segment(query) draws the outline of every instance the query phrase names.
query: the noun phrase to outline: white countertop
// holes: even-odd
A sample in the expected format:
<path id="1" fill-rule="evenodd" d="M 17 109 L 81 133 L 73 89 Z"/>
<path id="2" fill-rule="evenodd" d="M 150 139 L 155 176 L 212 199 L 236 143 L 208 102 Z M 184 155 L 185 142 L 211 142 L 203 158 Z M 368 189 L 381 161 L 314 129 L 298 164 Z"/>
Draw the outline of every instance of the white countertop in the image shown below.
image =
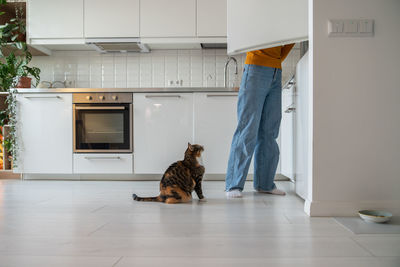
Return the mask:
<path id="1" fill-rule="evenodd" d="M 18 91 L 16 92 L 25 94 L 28 93 L 85 93 L 108 92 L 118 92 L 147 93 L 182 93 L 205 92 L 238 92 L 239 88 L 235 87 L 234 88 L 216 87 L 167 87 L 163 88 L 35 88 L 13 89 Z"/>

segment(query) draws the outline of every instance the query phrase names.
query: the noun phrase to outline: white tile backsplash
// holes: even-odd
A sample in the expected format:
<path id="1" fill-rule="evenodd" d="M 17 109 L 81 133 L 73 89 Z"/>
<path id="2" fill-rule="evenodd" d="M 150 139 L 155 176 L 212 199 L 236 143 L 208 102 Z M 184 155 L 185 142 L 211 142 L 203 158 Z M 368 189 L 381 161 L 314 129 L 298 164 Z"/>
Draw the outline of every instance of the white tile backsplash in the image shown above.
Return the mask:
<path id="1" fill-rule="evenodd" d="M 41 80 L 52 81 L 61 81 L 68 80 L 68 87 L 93 88 L 118 88 L 182 86 L 189 87 L 208 87 L 223 86 L 224 74 L 224 65 L 228 57 L 225 49 L 208 49 L 204 50 L 156 50 L 149 53 L 120 53 L 101 54 L 91 51 L 56 51 L 50 56 L 34 56 L 31 64 L 41 69 Z M 228 69 L 228 85 L 233 86 L 239 86 L 244 66 L 245 54 L 235 56 L 238 62 L 238 75 L 234 75 L 234 66 L 232 62 Z M 287 79 L 293 71 L 299 58 L 299 49 L 293 49 L 283 64 L 283 81 Z"/>

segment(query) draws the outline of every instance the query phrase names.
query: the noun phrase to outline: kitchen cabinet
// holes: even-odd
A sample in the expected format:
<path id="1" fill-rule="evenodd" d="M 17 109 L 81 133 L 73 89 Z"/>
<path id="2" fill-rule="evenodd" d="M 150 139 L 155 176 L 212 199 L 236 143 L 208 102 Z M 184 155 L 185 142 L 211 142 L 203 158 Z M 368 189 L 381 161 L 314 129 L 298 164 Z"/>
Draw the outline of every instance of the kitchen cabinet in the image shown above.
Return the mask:
<path id="1" fill-rule="evenodd" d="M 41 38 L 45 39 L 56 38 L 83 38 L 83 0 L 36 0 L 32 1 L 28 1 L 28 19 L 27 23 L 28 29 L 28 38 Z"/>
<path id="2" fill-rule="evenodd" d="M 17 119 L 18 123 L 17 132 L 17 140 L 19 147 L 19 151 L 16 172 L 31 173 L 72 174 L 72 171 L 73 140 L 72 133 L 72 94 L 50 94 L 21 94 L 17 95 Z"/>
<path id="3" fill-rule="evenodd" d="M 140 3 L 140 33 L 141 37 L 196 37 L 196 0 L 142 0 Z"/>
<path id="4" fill-rule="evenodd" d="M 296 67 L 296 88 L 295 105 L 296 109 L 295 116 L 296 124 L 295 147 L 295 191 L 301 198 L 309 200 L 312 192 L 310 187 L 312 174 L 312 97 L 312 93 L 309 82 L 309 55 L 308 51 L 299 61 Z"/>
<path id="5" fill-rule="evenodd" d="M 226 172 L 232 139 L 235 130 L 237 125 L 237 114 L 236 110 L 237 102 L 237 93 L 194 93 L 194 142 L 203 145 L 205 149 L 203 156 L 203 162 L 207 173 L 214 174 L 225 174 Z M 250 175 L 254 172 L 253 163 L 251 163 L 249 170 Z"/>
<path id="6" fill-rule="evenodd" d="M 197 36 L 204 37 L 225 37 L 227 34 L 226 27 L 227 29 L 227 0 L 197 0 Z"/>
<path id="7" fill-rule="evenodd" d="M 193 93 L 163 93 L 159 94 L 153 93 L 138 93 L 134 95 L 134 172 L 137 174 L 163 174 L 169 165 L 178 160 L 182 160 L 188 143 L 193 141 Z"/>
<path id="8" fill-rule="evenodd" d="M 100 38 L 123 37 L 139 37 L 139 0 L 115 0 L 111 2 L 104 0 L 85 0 L 84 7 L 84 18 L 85 38 Z"/>
<path id="9" fill-rule="evenodd" d="M 106 153 L 93 153 L 89 154 L 79 153 L 75 153 L 74 156 L 74 173 L 81 174 L 133 174 L 133 158 L 131 153 L 118 154 Z"/>
<path id="10" fill-rule="evenodd" d="M 282 94 L 282 117 L 280 131 L 280 173 L 285 176 L 294 181 L 294 126 L 294 122 L 295 117 L 294 115 L 295 111 L 294 106 L 294 100 L 293 95 L 294 85 L 286 89 L 283 89 Z"/>
<path id="11" fill-rule="evenodd" d="M 241 0 L 228 0 L 227 10 L 228 54 L 236 54 L 244 52 L 272 47 L 279 45 L 302 41 L 308 39 L 308 0 L 249 0 L 245 1 Z"/>

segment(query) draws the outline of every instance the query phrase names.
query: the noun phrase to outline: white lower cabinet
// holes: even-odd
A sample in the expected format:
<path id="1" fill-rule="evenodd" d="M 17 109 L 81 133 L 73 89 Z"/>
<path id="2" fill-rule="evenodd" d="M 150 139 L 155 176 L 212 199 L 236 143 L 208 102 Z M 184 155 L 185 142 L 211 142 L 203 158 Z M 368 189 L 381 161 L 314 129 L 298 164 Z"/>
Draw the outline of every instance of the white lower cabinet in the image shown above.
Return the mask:
<path id="1" fill-rule="evenodd" d="M 110 154 L 106 153 L 100 154 L 79 154 L 75 153 L 74 156 L 74 173 L 79 174 L 133 174 L 133 158 L 132 154 Z"/>
<path id="2" fill-rule="evenodd" d="M 133 99 L 133 118 L 134 122 L 133 153 L 98 153 L 73 153 L 72 108 L 72 94 L 18 94 L 17 99 L 17 116 L 18 120 L 17 137 L 19 148 L 17 172 L 27 173 L 58 174 L 163 174 L 171 163 L 183 159 L 188 142 L 204 145 L 205 149 L 203 156 L 204 165 L 208 174 L 222 174 L 226 173 L 232 138 L 237 125 L 237 92 L 203 93 L 135 93 Z M 293 168 L 293 150 L 288 150 L 283 145 L 282 150 L 282 173 L 292 178 Z M 290 147 L 294 146 L 288 140 L 293 140 L 291 124 L 286 125 L 283 119 L 282 141 Z M 252 162 L 248 174 L 255 173 Z"/>
<path id="3" fill-rule="evenodd" d="M 218 174 L 222 174 L 226 173 L 232 138 L 237 125 L 237 93 L 194 93 L 194 142 L 203 145 L 205 149 L 203 156 L 204 165 L 207 173 Z M 253 173 L 253 164 L 250 165 L 249 173 Z"/>
<path id="4" fill-rule="evenodd" d="M 188 142 L 193 142 L 193 93 L 138 93 L 134 95 L 134 172 L 137 174 L 157 174 L 164 173 L 167 167 L 172 163 L 183 158 Z"/>
<path id="5" fill-rule="evenodd" d="M 72 94 L 58 94 L 51 93 L 47 94 L 21 94 L 17 95 L 17 139 L 19 150 L 15 172 L 34 173 L 69 174 L 72 173 L 72 156 L 73 152 L 72 137 Z"/>
<path id="6" fill-rule="evenodd" d="M 282 116 L 280 134 L 280 170 L 281 174 L 293 180 L 294 180 L 294 125 L 294 112 L 293 87 L 288 90 L 283 90 L 282 97 Z"/>

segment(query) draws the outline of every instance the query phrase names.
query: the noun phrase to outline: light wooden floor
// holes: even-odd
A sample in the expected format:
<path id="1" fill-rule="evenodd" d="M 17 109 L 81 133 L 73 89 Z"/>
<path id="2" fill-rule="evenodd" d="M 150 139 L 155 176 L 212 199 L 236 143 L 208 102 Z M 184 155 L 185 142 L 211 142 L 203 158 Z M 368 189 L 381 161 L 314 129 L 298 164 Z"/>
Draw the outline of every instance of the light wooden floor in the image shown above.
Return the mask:
<path id="1" fill-rule="evenodd" d="M 222 182 L 205 181 L 204 189 L 208 202 L 200 203 L 196 200 L 189 204 L 173 205 L 154 203 L 133 202 L 130 195 L 134 192 L 143 196 L 157 194 L 158 182 L 36 181 L 0 180 L 0 266 L 34 267 L 73 266 L 97 267 L 106 266 L 189 266 L 193 267 L 216 266 L 242 266 L 351 267 L 377 267 L 400 266 L 400 235 L 354 235 L 330 218 L 309 218 L 303 212 L 303 201 L 293 194 L 293 184 L 279 181 L 278 186 L 290 191 L 286 197 L 257 194 L 252 191 L 251 183 L 247 184 L 246 192 L 243 199 L 225 200 Z"/>

